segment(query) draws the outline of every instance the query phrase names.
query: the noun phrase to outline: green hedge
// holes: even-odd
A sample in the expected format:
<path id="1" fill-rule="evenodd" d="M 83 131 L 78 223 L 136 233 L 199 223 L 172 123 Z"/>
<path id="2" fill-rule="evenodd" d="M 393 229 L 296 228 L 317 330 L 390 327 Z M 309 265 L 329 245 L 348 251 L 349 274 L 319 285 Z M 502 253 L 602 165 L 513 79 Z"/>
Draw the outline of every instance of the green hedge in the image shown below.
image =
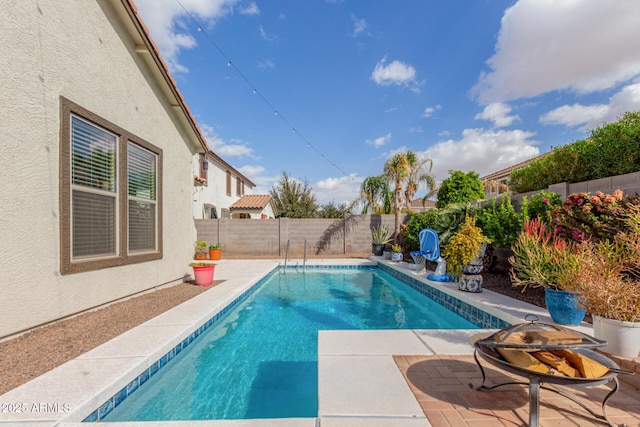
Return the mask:
<path id="1" fill-rule="evenodd" d="M 511 172 L 509 183 L 510 189 L 516 193 L 520 193 L 545 189 L 550 185 L 563 182 L 573 183 L 597 179 L 640 171 L 640 111 L 625 113 L 621 119 L 613 123 L 606 124 L 593 130 L 590 137 L 555 149 L 546 155 L 535 160 L 525 167 Z"/>

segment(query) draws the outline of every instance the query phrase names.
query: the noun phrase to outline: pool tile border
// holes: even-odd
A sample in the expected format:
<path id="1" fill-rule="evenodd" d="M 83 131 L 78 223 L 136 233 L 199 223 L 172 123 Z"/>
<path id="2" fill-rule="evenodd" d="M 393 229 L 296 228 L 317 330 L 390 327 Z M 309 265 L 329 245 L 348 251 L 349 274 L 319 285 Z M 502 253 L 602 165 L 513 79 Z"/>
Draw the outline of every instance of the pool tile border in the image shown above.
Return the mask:
<path id="1" fill-rule="evenodd" d="M 383 263 L 378 263 L 378 268 L 388 274 L 406 283 L 414 289 L 456 313 L 482 329 L 502 329 L 512 324 L 461 300 L 431 285 L 425 281 L 418 280 L 417 278 L 397 270 L 388 266 Z"/>
<path id="2" fill-rule="evenodd" d="M 137 390 L 162 368 L 175 358 L 179 354 L 207 329 L 218 321 L 232 309 L 244 300 L 279 269 L 276 268 L 259 280 L 253 285 L 237 297 L 206 322 L 194 331 L 182 341 L 143 371 L 133 380 L 105 402 L 98 408 L 85 418 L 82 422 L 100 422 L 128 397 Z"/>

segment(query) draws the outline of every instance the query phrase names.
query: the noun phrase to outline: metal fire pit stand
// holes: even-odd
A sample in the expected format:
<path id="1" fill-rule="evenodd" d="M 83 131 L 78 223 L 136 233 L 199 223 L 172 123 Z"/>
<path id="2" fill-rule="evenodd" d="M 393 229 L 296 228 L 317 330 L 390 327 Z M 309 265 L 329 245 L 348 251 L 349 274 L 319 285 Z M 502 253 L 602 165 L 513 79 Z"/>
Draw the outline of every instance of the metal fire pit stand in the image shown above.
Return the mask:
<path id="1" fill-rule="evenodd" d="M 474 342 L 474 358 L 482 374 L 482 384 L 478 387 L 468 384 L 474 390 L 487 391 L 507 385 L 528 385 L 529 393 L 529 427 L 538 427 L 540 412 L 540 388 L 548 390 L 567 398 L 576 403 L 597 419 L 603 420 L 613 427 L 624 427 L 624 423 L 618 426 L 609 419 L 606 413 L 606 403 L 619 390 L 618 373 L 624 373 L 615 362 L 590 348 L 603 346 L 607 343 L 582 333 L 555 325 L 531 322 L 511 326 L 503 329 L 487 337 Z M 543 373 L 521 367 L 506 360 L 497 352 L 497 348 L 507 349 L 536 350 L 549 350 L 568 349 L 587 357 L 609 369 L 603 376 L 596 378 L 573 377 L 548 373 Z M 573 396 L 562 391 L 543 386 L 543 383 L 578 387 L 585 386 L 597 386 L 613 381 L 613 388 L 605 397 L 602 403 L 602 415 L 596 414 Z M 530 382 L 506 382 L 489 387 L 485 385 L 486 375 L 478 356 L 493 365 L 519 376 L 528 378 Z M 562 337 L 560 338 L 546 339 L 546 337 Z"/>
<path id="2" fill-rule="evenodd" d="M 606 414 L 606 405 L 608 401 L 619 389 L 619 383 L 615 373 L 606 375 L 598 379 L 592 379 L 588 381 L 578 382 L 573 381 L 562 382 L 570 378 L 557 377 L 558 382 L 550 375 L 541 374 L 537 375 L 531 371 L 517 368 L 515 365 L 508 364 L 508 362 L 498 363 L 492 358 L 487 358 L 485 354 L 477 349 L 474 352 L 474 358 L 482 374 L 483 379 L 481 386 L 475 387 L 470 382 L 469 387 L 475 390 L 484 391 L 489 391 L 507 385 L 528 385 L 529 393 L 529 427 L 539 427 L 540 401 L 540 389 L 548 390 L 567 398 L 576 403 L 597 419 L 603 420 L 613 427 L 625 427 L 624 424 L 617 425 L 610 420 Z M 564 392 L 553 388 L 545 387 L 543 383 L 579 386 L 596 386 L 604 384 L 611 381 L 615 382 L 612 390 L 607 394 L 602 403 L 602 415 L 594 413 L 594 412 L 573 396 Z M 486 360 L 495 365 L 516 375 L 529 377 L 529 382 L 507 382 L 488 387 L 485 385 L 486 377 L 485 372 L 478 358 L 478 353 Z"/>

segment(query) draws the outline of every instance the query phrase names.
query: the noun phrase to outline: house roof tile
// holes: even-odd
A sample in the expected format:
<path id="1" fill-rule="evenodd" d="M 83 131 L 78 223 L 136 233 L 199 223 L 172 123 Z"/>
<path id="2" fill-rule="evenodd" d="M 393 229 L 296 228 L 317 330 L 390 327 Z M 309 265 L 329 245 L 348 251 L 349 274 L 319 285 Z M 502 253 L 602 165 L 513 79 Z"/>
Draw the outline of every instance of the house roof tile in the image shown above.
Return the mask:
<path id="1" fill-rule="evenodd" d="M 270 203 L 272 199 L 272 195 L 244 195 L 238 200 L 230 206 L 230 209 L 263 209 Z"/>

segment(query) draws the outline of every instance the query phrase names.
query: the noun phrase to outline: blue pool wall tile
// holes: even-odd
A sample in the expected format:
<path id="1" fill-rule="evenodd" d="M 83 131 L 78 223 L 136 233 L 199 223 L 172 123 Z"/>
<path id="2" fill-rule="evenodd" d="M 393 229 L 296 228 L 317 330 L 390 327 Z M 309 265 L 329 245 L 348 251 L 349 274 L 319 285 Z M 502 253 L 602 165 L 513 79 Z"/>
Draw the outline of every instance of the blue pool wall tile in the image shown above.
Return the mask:
<path id="1" fill-rule="evenodd" d="M 482 329 L 501 329 L 510 326 L 510 323 L 465 302 L 435 287 L 416 278 L 401 272 L 382 263 L 378 263 L 378 268 L 388 274 L 400 280 L 419 292 L 434 300 L 472 323 Z"/>
<path id="2" fill-rule="evenodd" d="M 128 397 L 137 390 L 162 368 L 166 366 L 200 335 L 223 317 L 227 313 L 250 295 L 279 270 L 299 269 L 303 266 L 289 265 L 274 269 L 241 294 L 167 353 L 153 363 L 126 386 L 105 402 L 82 421 L 85 422 L 96 422 L 102 420 Z M 493 328 L 500 329 L 510 325 L 510 324 L 437 289 L 414 278 L 381 264 L 328 265 L 319 264 L 304 266 L 304 269 L 366 270 L 374 270 L 379 269 L 401 280 L 420 292 L 441 304 L 482 328 Z"/>

